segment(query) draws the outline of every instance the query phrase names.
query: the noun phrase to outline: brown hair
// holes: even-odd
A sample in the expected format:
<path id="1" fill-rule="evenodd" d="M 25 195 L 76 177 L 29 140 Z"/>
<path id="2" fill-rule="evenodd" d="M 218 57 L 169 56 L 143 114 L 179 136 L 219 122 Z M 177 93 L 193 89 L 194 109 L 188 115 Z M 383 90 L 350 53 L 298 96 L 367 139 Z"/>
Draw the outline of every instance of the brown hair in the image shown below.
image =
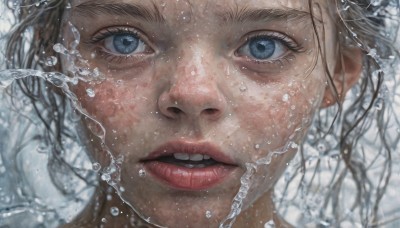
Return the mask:
<path id="1" fill-rule="evenodd" d="M 307 171 L 314 174 L 308 179 L 302 174 L 299 190 L 304 193 L 302 198 L 318 193 L 312 189 L 321 189 L 322 185 L 316 182 L 323 159 L 327 156 L 338 159 L 336 167 L 332 168 L 331 183 L 324 187 L 324 197 L 317 211 L 319 215 L 308 217 L 313 221 L 327 221 L 333 226 L 340 226 L 344 219 L 339 199 L 343 198 L 344 192 L 340 190 L 349 175 L 356 187 L 357 193 L 350 211 L 358 211 L 363 226 L 379 225 L 380 221 L 377 215 L 379 204 L 386 190 L 392 170 L 392 152 L 398 144 L 399 137 L 390 137 L 385 129 L 390 121 L 389 114 L 397 118 L 390 105 L 384 102 L 387 91 L 384 86 L 384 80 L 393 80 L 396 72 L 388 70 L 398 59 L 398 54 L 394 44 L 397 27 L 398 14 L 392 14 L 386 10 L 391 7 L 399 8 L 399 0 L 382 0 L 377 4 L 372 0 L 332 0 L 332 4 L 336 5 L 333 17 L 337 17 L 337 38 L 342 54 L 346 48 L 360 47 L 364 52 L 362 78 L 353 89 L 355 95 L 351 104 L 345 104 L 346 108 L 339 102 L 341 94 L 338 94 L 334 86 L 325 61 L 325 67 L 337 100 L 338 105 L 319 112 L 306 143 L 315 148 L 319 147 L 322 140 L 326 144 L 327 139 L 333 141 L 328 148 L 322 149 L 313 170 Z M 52 55 L 59 56 L 51 48 L 59 39 L 62 17 L 65 9 L 69 4 L 68 0 L 53 0 L 44 2 L 37 5 L 33 0 L 20 0 L 18 6 L 8 4 L 10 8 L 15 10 L 16 23 L 9 35 L 6 46 L 6 67 L 10 69 L 21 68 L 38 69 L 46 71 L 60 71 L 59 66 L 47 66 L 43 61 L 43 57 Z M 20 89 L 29 97 L 40 119 L 47 130 L 44 134 L 53 146 L 52 162 L 58 167 L 69 167 L 60 154 L 62 149 L 61 137 L 72 137 L 64 123 L 66 106 L 68 102 L 65 97 L 58 95 L 48 83 L 36 77 L 28 77 L 18 81 L 17 85 L 12 89 Z M 377 127 L 377 136 L 374 143 L 380 146 L 373 156 L 383 158 L 379 180 L 374 180 L 368 175 L 370 163 L 365 163 L 364 148 L 360 144 L 365 143 L 365 136 L 372 127 Z M 298 172 L 304 170 L 306 161 L 311 160 L 306 147 L 302 147 L 301 154 L 303 162 L 297 168 Z M 324 53 L 323 35 L 317 32 L 315 18 L 311 15 L 314 26 L 315 34 L 318 39 L 320 53 Z M 283 197 L 278 205 L 282 207 L 287 207 L 291 200 Z M 50 110 L 58 115 L 44 114 L 39 110 L 39 106 Z M 292 180 L 297 176 L 294 174 L 286 183 L 286 192 L 293 183 Z M 314 0 L 309 0 L 309 8 L 313 10 Z M 381 68 L 386 64 L 388 68 Z"/>
<path id="2" fill-rule="evenodd" d="M 333 92 L 336 96 L 337 103 L 335 107 L 320 111 L 305 143 L 308 147 L 302 146 L 301 151 L 302 162 L 287 178 L 285 190 L 281 195 L 280 204 L 284 208 L 293 204 L 293 200 L 297 197 L 302 201 L 308 201 L 311 197 L 316 199 L 315 205 L 308 208 L 303 208 L 306 212 L 302 219 L 302 223 L 314 222 L 318 224 L 339 227 L 347 220 L 361 223 L 363 227 L 370 226 L 379 226 L 387 222 L 378 217 L 379 206 L 388 185 L 392 171 L 392 153 L 398 145 L 399 137 L 391 137 L 392 132 L 387 131 L 387 126 L 390 122 L 398 124 L 396 113 L 389 103 L 384 102 L 389 99 L 388 90 L 383 81 L 395 81 L 396 72 L 395 67 L 398 60 L 399 54 L 394 44 L 396 38 L 399 18 L 398 11 L 393 15 L 387 10 L 391 7 L 399 9 L 399 1 L 382 1 L 378 4 L 368 0 L 361 0 L 345 1 L 335 0 L 336 10 L 333 16 L 337 18 L 337 39 L 340 45 L 340 54 L 344 53 L 347 48 L 359 47 L 363 52 L 363 72 L 359 81 L 352 90 L 352 99 L 343 105 L 340 101 L 343 94 L 338 94 L 333 84 L 331 76 L 326 65 L 325 67 Z M 349 179 L 354 183 L 356 192 L 355 199 L 347 199 L 345 191 L 341 190 Z M 380 163 L 380 174 L 370 175 L 372 167 L 375 161 L 370 161 L 367 157 L 380 158 L 384 160 Z M 330 158 L 336 160 L 330 169 L 331 175 L 324 173 L 322 163 Z M 300 184 L 294 198 L 284 198 L 294 184 Z M 324 48 L 320 39 L 324 34 L 318 34 L 315 21 L 313 22 L 321 53 Z M 319 154 L 316 159 L 315 154 L 310 155 L 310 147 L 317 148 Z M 307 167 L 309 176 L 304 175 L 305 164 L 312 161 L 314 165 Z M 368 142 L 368 135 L 375 129 L 375 138 Z M 378 150 L 365 152 L 364 143 L 370 143 L 366 146 Z M 331 183 L 321 183 L 320 178 L 328 178 Z M 348 214 L 358 213 L 359 217 L 358 221 Z M 301 181 L 292 181 L 301 174 Z M 347 200 L 351 205 L 346 207 L 343 202 Z M 313 1 L 309 0 L 309 8 L 312 9 Z M 323 193 L 323 200 L 319 197 Z"/>

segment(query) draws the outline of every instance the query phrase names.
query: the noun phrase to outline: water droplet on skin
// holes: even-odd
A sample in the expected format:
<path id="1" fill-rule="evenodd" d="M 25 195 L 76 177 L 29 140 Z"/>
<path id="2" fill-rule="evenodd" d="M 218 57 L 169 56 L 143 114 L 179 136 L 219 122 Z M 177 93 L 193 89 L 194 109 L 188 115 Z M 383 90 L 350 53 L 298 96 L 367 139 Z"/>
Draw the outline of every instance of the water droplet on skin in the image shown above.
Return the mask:
<path id="1" fill-rule="evenodd" d="M 114 217 L 119 215 L 119 209 L 116 207 L 111 207 L 110 210 L 111 215 L 114 216 Z"/>
<path id="2" fill-rule="evenodd" d="M 71 8 L 71 4 L 68 2 L 66 5 L 66 9 L 70 9 Z"/>
<path id="3" fill-rule="evenodd" d="M 191 71 L 191 75 L 194 76 L 195 76 L 196 72 L 195 71 Z"/>
<path id="4" fill-rule="evenodd" d="M 146 171 L 144 169 L 140 169 L 138 173 L 140 177 L 142 177 L 146 176 Z"/>
<path id="5" fill-rule="evenodd" d="M 247 91 L 247 89 L 246 85 L 241 85 L 239 89 L 240 89 L 241 92 L 243 92 Z"/>
<path id="6" fill-rule="evenodd" d="M 107 221 L 107 219 L 106 218 L 102 218 L 101 221 L 101 222 L 106 223 Z"/>
<path id="7" fill-rule="evenodd" d="M 92 88 L 88 88 L 87 90 L 86 88 L 86 92 L 88 96 L 92 98 L 95 97 L 95 93 L 93 89 Z"/>
<path id="8" fill-rule="evenodd" d="M 282 98 L 282 101 L 287 102 L 288 102 L 289 99 L 289 95 L 288 94 L 284 94 Z"/>
<path id="9" fill-rule="evenodd" d="M 259 144 L 255 144 L 254 148 L 257 150 L 261 147 L 260 146 Z"/>
<path id="10" fill-rule="evenodd" d="M 181 11 L 179 18 L 183 23 L 189 23 L 191 20 L 191 13 L 189 12 Z"/>
<path id="11" fill-rule="evenodd" d="M 97 172 L 101 169 L 101 165 L 98 163 L 96 162 L 92 164 L 92 169 Z"/>
<path id="12" fill-rule="evenodd" d="M 212 212 L 208 210 L 207 210 L 205 214 L 206 218 L 208 218 L 208 219 L 212 217 Z"/>
<path id="13" fill-rule="evenodd" d="M 56 65 L 58 61 L 56 57 L 54 56 L 49 56 L 51 57 L 47 57 L 45 60 L 45 65 L 48 66 L 54 66 Z"/>
<path id="14" fill-rule="evenodd" d="M 229 76 L 230 76 L 230 70 L 229 66 L 227 66 L 226 71 L 226 75 Z"/>

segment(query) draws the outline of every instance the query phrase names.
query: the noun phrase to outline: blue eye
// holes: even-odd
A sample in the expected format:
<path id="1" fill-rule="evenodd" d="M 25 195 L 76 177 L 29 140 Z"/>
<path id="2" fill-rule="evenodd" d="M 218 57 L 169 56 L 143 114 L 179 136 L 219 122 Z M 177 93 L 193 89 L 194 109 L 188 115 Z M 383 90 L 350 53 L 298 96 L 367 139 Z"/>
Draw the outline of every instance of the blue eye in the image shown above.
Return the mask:
<path id="1" fill-rule="evenodd" d="M 259 37 L 252 39 L 249 42 L 249 50 L 251 55 L 257 59 L 265 60 L 266 59 L 270 58 L 274 54 L 276 47 L 275 41 L 269 38 Z"/>
<path id="2" fill-rule="evenodd" d="M 129 34 L 121 34 L 119 35 L 114 35 L 113 38 L 113 43 L 114 49 L 118 52 L 122 54 L 129 54 L 135 51 L 139 45 L 139 40 L 136 36 Z"/>
<path id="3" fill-rule="evenodd" d="M 273 37 L 270 35 L 263 35 L 250 38 L 238 49 L 237 54 L 240 56 L 245 56 L 252 59 L 263 61 L 275 60 L 279 59 L 286 53 L 288 49 L 293 49 L 295 52 L 296 46 L 289 38 L 277 34 Z"/>
<path id="4" fill-rule="evenodd" d="M 115 34 L 106 34 L 106 38 L 104 40 L 104 46 L 111 54 L 118 55 L 132 55 L 136 54 L 145 53 L 148 48 L 148 47 L 137 35 L 129 33 L 119 33 Z"/>

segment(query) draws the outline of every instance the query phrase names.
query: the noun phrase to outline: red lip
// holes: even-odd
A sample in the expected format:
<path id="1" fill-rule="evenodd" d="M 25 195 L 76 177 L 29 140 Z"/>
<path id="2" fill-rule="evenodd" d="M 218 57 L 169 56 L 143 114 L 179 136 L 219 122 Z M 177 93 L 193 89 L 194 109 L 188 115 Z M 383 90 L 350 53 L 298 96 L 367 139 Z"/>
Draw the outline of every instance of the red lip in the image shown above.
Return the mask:
<path id="1" fill-rule="evenodd" d="M 236 166 L 230 157 L 229 157 L 216 147 L 209 143 L 205 142 L 192 142 L 177 141 L 173 142 L 170 142 L 159 147 L 143 160 L 144 166 L 153 176 L 174 188 L 186 190 L 202 190 L 210 188 L 225 180 L 228 175 L 233 172 Z M 204 167 L 198 167 L 190 168 L 157 160 L 168 156 L 173 156 L 174 153 L 198 154 L 207 155 L 216 162 L 214 164 Z"/>

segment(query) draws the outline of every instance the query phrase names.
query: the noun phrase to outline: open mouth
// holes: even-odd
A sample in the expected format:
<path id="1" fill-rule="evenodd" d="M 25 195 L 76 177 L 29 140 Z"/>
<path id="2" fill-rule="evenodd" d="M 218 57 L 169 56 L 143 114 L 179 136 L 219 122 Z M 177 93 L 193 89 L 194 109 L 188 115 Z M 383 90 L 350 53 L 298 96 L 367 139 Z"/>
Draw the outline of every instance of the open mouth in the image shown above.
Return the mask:
<path id="1" fill-rule="evenodd" d="M 218 149 L 207 143 L 172 142 L 164 145 L 150 154 L 150 156 L 143 160 L 144 167 L 157 179 L 171 187 L 179 189 L 190 190 L 202 190 L 210 188 L 224 181 L 227 177 L 237 166 L 225 155 Z"/>
<path id="2" fill-rule="evenodd" d="M 200 154 L 195 154 L 179 153 L 175 153 L 171 156 L 164 156 L 157 159 L 158 161 L 171 164 L 173 165 L 180 166 L 188 168 L 203 168 L 218 164 L 219 163 L 210 157 L 211 156 Z"/>

